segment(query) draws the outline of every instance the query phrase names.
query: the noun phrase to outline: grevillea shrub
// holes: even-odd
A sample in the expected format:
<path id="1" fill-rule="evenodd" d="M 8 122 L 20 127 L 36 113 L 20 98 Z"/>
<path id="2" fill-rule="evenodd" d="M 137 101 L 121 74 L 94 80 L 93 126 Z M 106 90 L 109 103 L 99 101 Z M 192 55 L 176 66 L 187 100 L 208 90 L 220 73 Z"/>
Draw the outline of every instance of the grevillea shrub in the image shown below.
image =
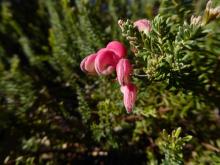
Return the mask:
<path id="1" fill-rule="evenodd" d="M 0 0 L 0 164 L 131 164 L 174 165 L 191 164 L 202 165 L 209 164 L 218 165 L 220 161 L 220 119 L 219 115 L 220 103 L 220 19 L 219 0 L 90 0 Z"/>

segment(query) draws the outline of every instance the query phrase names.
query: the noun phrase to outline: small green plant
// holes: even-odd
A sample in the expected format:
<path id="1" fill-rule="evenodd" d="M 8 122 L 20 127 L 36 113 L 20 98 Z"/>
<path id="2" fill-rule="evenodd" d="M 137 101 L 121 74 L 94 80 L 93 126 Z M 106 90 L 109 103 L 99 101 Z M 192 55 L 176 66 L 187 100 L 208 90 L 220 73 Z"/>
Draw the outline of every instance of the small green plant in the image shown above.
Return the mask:
<path id="1" fill-rule="evenodd" d="M 160 137 L 160 141 L 158 138 L 158 145 L 160 149 L 160 150 L 164 156 L 164 159 L 162 159 L 162 165 L 182 165 L 184 164 L 183 151 L 185 144 L 191 140 L 192 138 L 191 134 L 184 137 L 180 137 L 181 132 L 181 128 L 177 128 L 175 131 L 174 129 L 170 135 L 164 130 L 162 132 Z"/>

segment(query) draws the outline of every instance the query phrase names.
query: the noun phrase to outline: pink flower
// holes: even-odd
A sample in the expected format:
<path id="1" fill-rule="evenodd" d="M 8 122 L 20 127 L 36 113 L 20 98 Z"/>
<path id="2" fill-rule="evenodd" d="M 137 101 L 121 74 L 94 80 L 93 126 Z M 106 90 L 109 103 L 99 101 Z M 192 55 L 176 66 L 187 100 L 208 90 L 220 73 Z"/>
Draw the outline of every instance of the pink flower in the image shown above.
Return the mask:
<path id="1" fill-rule="evenodd" d="M 83 71 L 89 74 L 96 75 L 97 73 L 100 75 L 106 75 L 110 74 L 115 70 L 117 63 L 119 60 L 121 58 L 125 56 L 126 56 L 127 51 L 125 46 L 121 43 L 118 41 L 113 41 L 107 44 L 106 48 L 104 48 L 100 49 L 96 54 L 92 54 L 84 58 L 80 65 L 82 71 Z"/>
<path id="2" fill-rule="evenodd" d="M 97 53 L 89 55 L 83 59 L 80 65 L 82 71 L 83 71 L 89 74 L 96 75 L 108 75 L 115 71 L 116 69 L 117 77 L 118 81 L 121 86 L 121 90 L 123 94 L 124 98 L 123 101 L 127 112 L 130 113 L 132 110 L 136 100 L 137 90 L 136 86 L 130 83 L 130 76 L 133 70 L 131 65 L 128 59 L 124 59 L 127 53 L 127 51 L 124 45 L 118 41 L 112 41 L 104 48 L 100 49 Z"/>
<path id="3" fill-rule="evenodd" d="M 100 75 L 108 75 L 115 71 L 116 66 L 119 60 L 119 58 L 115 53 L 115 52 L 109 49 L 105 48 L 101 49 L 97 52 L 97 55 L 95 59 L 95 68 L 96 72 Z"/>
<path id="4" fill-rule="evenodd" d="M 117 78 L 120 85 L 125 85 L 129 83 L 130 79 L 130 74 L 132 73 L 132 69 L 133 70 L 131 65 L 128 59 L 120 59 L 116 67 Z"/>
<path id="5" fill-rule="evenodd" d="M 140 32 L 144 32 L 146 34 L 150 32 L 151 30 L 151 24 L 149 20 L 145 19 L 141 19 L 139 20 L 138 20 L 134 22 L 134 26 L 137 27 Z"/>
<path id="6" fill-rule="evenodd" d="M 106 47 L 107 49 L 111 49 L 113 51 L 117 54 L 119 58 L 122 58 L 126 56 L 127 52 L 126 47 L 121 42 L 117 41 L 113 41 L 109 43 L 108 44 Z"/>
<path id="7" fill-rule="evenodd" d="M 80 65 L 80 67 L 82 71 L 92 75 L 96 75 L 97 74 L 95 69 L 94 62 L 95 64 L 95 59 L 97 55 L 96 54 L 92 54 L 88 56 L 83 59 Z"/>
<path id="8" fill-rule="evenodd" d="M 127 113 L 133 112 L 132 111 L 132 110 L 134 106 L 136 100 L 137 90 L 136 86 L 132 84 L 127 84 L 129 85 L 121 86 L 121 92 L 123 93 L 124 97 L 123 99 L 124 105 L 126 109 Z"/>

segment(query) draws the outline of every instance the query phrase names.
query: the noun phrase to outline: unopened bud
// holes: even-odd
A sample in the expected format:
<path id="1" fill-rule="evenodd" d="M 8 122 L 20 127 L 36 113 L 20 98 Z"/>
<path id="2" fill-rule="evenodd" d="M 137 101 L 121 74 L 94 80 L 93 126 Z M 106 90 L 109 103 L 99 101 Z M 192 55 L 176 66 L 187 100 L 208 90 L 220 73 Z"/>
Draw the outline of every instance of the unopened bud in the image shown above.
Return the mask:
<path id="1" fill-rule="evenodd" d="M 123 26 L 124 22 L 124 21 L 120 19 L 119 21 L 118 19 L 118 24 L 119 26 Z"/>
<path id="2" fill-rule="evenodd" d="M 134 22 L 134 26 L 137 27 L 140 32 L 145 32 L 143 33 L 148 34 L 151 30 L 151 22 L 149 20 L 145 19 L 141 19 L 139 20 L 138 20 Z"/>
<path id="3" fill-rule="evenodd" d="M 207 11 L 211 9 L 212 4 L 212 0 L 210 0 L 207 2 L 206 9 Z"/>
<path id="4" fill-rule="evenodd" d="M 195 17 L 197 16 L 193 16 L 192 15 L 190 24 L 193 25 L 201 25 L 202 17 L 201 16 Z"/>

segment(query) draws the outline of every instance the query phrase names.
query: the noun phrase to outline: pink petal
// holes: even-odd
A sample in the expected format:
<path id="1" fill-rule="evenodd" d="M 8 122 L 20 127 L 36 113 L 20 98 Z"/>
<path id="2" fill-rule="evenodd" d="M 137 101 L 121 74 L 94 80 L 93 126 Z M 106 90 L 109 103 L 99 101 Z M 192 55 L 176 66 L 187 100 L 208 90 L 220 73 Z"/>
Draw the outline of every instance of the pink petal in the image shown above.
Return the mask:
<path id="1" fill-rule="evenodd" d="M 84 58 L 80 65 L 82 71 L 87 73 L 90 74 L 95 75 L 97 74 L 95 69 L 94 62 L 95 64 L 95 59 L 97 55 L 96 54 L 92 54 Z"/>
<path id="2" fill-rule="evenodd" d="M 117 79 L 120 85 L 125 85 L 129 83 L 130 79 L 130 74 L 132 73 L 132 69 L 133 70 L 131 65 L 128 59 L 120 59 L 116 67 Z"/>
<path id="3" fill-rule="evenodd" d="M 118 41 L 113 41 L 109 43 L 107 43 L 109 44 L 105 47 L 112 50 L 117 54 L 119 58 L 122 58 L 126 56 L 127 52 L 126 48 L 123 43 L 122 43 Z"/>
<path id="4" fill-rule="evenodd" d="M 86 72 L 85 65 L 86 59 L 87 61 L 88 56 L 86 57 L 81 61 L 80 66 L 81 70 L 84 72 Z"/>
<path id="5" fill-rule="evenodd" d="M 107 75 L 112 73 L 115 69 L 117 62 L 118 64 L 119 58 L 113 51 L 106 48 L 102 48 L 104 49 L 100 49 L 97 53 L 97 56 L 95 60 L 95 68 L 97 73 L 101 75 Z"/>
<path id="6" fill-rule="evenodd" d="M 138 20 L 134 22 L 134 26 L 137 27 L 140 32 L 142 32 L 142 31 L 147 34 L 148 33 L 151 31 L 151 24 L 149 20 L 145 19 L 142 19 Z"/>
<path id="7" fill-rule="evenodd" d="M 94 65 L 96 56 L 98 55 L 94 54 L 91 54 L 93 55 L 88 56 L 87 60 L 85 62 L 85 69 L 86 69 L 88 73 L 92 73 L 92 74 L 96 73 L 95 66 Z"/>
<path id="8" fill-rule="evenodd" d="M 126 109 L 127 113 L 133 112 L 132 111 L 132 110 L 134 106 L 136 99 L 137 94 L 137 90 L 136 86 L 132 84 L 128 84 L 128 85 L 123 86 L 122 85 L 121 90 L 124 96 L 123 99 L 124 105 Z"/>

